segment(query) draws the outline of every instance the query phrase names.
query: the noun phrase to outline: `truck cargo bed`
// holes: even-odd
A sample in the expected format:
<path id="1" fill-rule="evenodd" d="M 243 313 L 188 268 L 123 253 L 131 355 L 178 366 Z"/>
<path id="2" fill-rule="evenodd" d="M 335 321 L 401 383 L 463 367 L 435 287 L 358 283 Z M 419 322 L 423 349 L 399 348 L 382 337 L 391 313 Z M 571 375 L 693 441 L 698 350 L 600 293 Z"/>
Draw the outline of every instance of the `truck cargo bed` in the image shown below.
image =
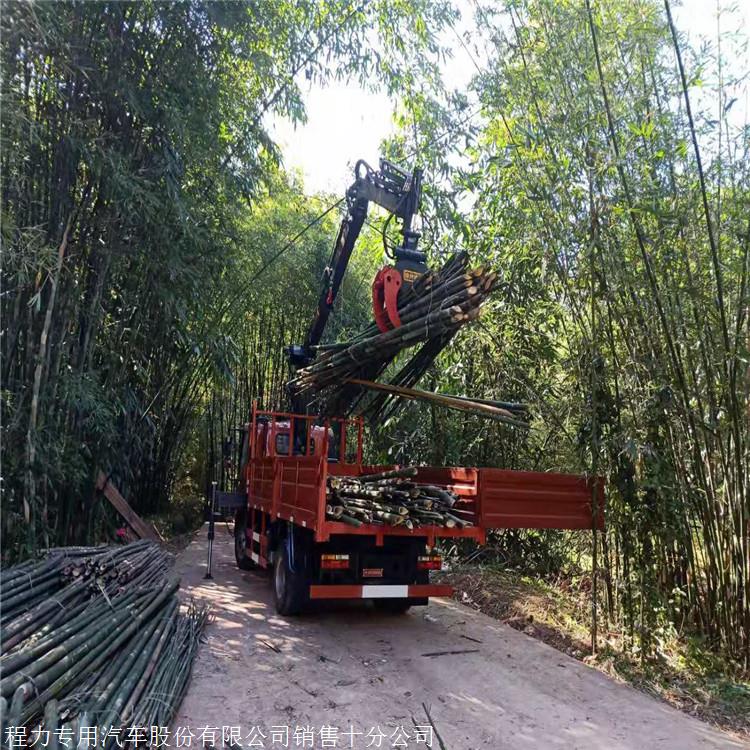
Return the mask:
<path id="1" fill-rule="evenodd" d="M 603 528 L 604 481 L 571 475 L 464 467 L 409 467 L 408 483 L 413 488 L 439 487 L 451 492 L 451 510 L 470 525 L 462 527 L 454 517 L 455 526 L 424 524 L 425 515 L 409 519 L 415 526 L 366 523 L 352 517 L 349 524 L 327 516 L 328 478 L 378 475 L 401 467 L 390 465 L 368 465 L 362 461 L 362 419 L 319 420 L 316 416 L 257 411 L 254 404 L 248 431 L 248 449 L 243 475 L 247 506 L 238 509 L 235 519 L 235 554 L 239 568 L 271 568 L 277 609 L 282 614 L 298 614 L 308 603 L 322 599 L 370 599 L 389 611 L 404 612 L 409 606 L 426 604 L 429 597 L 449 595 L 450 587 L 429 581 L 430 570 L 439 570 L 442 560 L 435 543 L 442 538 L 468 538 L 484 543 L 487 530 L 503 528 L 537 528 L 580 529 Z M 382 476 L 371 476 L 370 481 L 383 480 Z"/>
<path id="2" fill-rule="evenodd" d="M 254 460 L 251 466 L 248 486 L 250 506 L 277 518 L 292 522 L 313 531 L 316 541 L 322 542 L 337 534 L 373 536 L 379 546 L 385 536 L 425 537 L 428 545 L 433 546 L 436 538 L 469 537 L 483 543 L 487 528 L 536 528 L 583 529 L 592 527 L 592 480 L 575 475 L 456 467 L 419 467 L 413 482 L 435 485 L 450 490 L 460 496 L 458 508 L 467 512 L 465 516 L 473 525 L 464 529 L 423 525 L 412 529 L 384 524 L 364 524 L 358 527 L 326 519 L 326 484 L 328 476 L 357 476 L 398 468 L 394 465 L 377 466 L 329 462 L 322 456 L 278 456 Z M 603 483 L 598 488 L 600 498 L 597 528 L 603 528 Z"/>

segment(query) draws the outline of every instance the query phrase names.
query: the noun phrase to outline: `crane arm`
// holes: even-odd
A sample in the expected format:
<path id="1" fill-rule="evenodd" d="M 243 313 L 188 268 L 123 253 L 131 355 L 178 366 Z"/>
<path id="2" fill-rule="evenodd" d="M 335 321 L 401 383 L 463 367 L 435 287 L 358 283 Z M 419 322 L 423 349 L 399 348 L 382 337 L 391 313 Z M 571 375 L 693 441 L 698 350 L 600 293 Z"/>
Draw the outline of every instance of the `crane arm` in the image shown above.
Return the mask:
<path id="1" fill-rule="evenodd" d="M 420 205 L 422 173 L 418 168 L 409 174 L 385 159 L 381 159 L 379 171 L 374 170 L 361 159 L 355 166 L 355 181 L 347 191 L 347 213 L 342 221 L 332 254 L 323 276 L 323 285 L 316 310 L 303 344 L 289 347 L 290 361 L 296 366 L 304 366 L 313 358 L 313 348 L 320 343 L 344 276 L 354 247 L 366 218 L 370 201 L 375 203 L 402 220 L 403 245 L 395 250 L 395 267 L 399 275 L 398 289 L 403 281 L 409 284 L 426 270 L 424 254 L 417 250 L 417 244 L 420 234 L 412 230 L 412 220 Z M 383 317 L 383 311 L 375 309 L 376 320 Z M 391 306 L 395 309 L 395 295 Z"/>
<path id="2" fill-rule="evenodd" d="M 307 334 L 304 345 L 306 349 L 319 343 L 323 334 L 331 311 L 347 268 L 355 244 L 358 238 L 367 215 L 368 205 L 368 200 L 355 194 L 347 201 L 348 208 L 347 215 L 341 224 L 330 261 L 324 272 L 324 282 L 319 299 L 317 309 Z"/>

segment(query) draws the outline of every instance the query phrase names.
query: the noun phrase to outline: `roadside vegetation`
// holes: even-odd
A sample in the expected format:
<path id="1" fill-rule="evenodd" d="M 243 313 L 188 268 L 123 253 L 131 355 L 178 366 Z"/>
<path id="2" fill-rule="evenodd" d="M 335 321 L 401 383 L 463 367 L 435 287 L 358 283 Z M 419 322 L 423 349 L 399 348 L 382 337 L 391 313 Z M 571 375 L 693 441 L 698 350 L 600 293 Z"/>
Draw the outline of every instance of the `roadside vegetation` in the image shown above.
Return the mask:
<path id="1" fill-rule="evenodd" d="M 691 47 L 676 26 L 668 0 L 515 0 L 472 3 L 469 33 L 455 32 L 459 12 L 448 1 L 192 2 L 4 3 L 2 19 L 2 330 L 3 559 L 25 557 L 49 545 L 93 542 L 112 534 L 117 522 L 92 491 L 97 468 L 104 468 L 140 514 L 174 518 L 222 472 L 224 443 L 246 418 L 253 397 L 269 408 L 284 406 L 287 365 L 283 347 L 300 339 L 336 234 L 340 196 L 308 196 L 267 133 L 269 116 L 305 119 L 303 85 L 344 78 L 387 89 L 397 102 L 398 135 L 382 146 L 389 158 L 425 167 L 424 244 L 435 267 L 459 247 L 499 272 L 502 280 L 482 319 L 462 332 L 421 381 L 431 390 L 529 403 L 533 419 L 528 432 L 411 403 L 386 424 L 372 424 L 372 460 L 578 472 L 602 476 L 607 484 L 606 533 L 531 532 L 501 533 L 492 558 L 518 573 L 467 572 L 469 604 L 491 611 L 518 590 L 508 614 L 564 631 L 574 650 L 589 653 L 593 602 L 597 616 L 597 663 L 725 726 L 743 729 L 750 661 L 750 129 L 734 115 L 747 93 L 747 44 L 730 9 L 722 11 L 703 44 Z M 374 215 L 337 302 L 331 339 L 362 327 L 369 318 L 369 285 L 382 259 L 382 219 Z M 440 77 L 452 45 L 467 49 L 478 71 L 466 90 L 450 91 Z M 572 595 L 526 579 L 551 579 L 578 570 Z M 516 602 L 542 602 L 530 613 Z"/>

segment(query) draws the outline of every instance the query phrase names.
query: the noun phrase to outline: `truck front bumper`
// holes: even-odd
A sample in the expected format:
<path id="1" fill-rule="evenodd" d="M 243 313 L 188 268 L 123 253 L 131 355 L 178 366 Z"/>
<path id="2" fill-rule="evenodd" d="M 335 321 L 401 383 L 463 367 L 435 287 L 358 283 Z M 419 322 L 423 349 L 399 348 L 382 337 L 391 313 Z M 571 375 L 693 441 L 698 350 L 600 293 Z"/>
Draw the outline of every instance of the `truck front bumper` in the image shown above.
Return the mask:
<path id="1" fill-rule="evenodd" d="M 310 585 L 310 599 L 381 599 L 443 597 L 448 597 L 452 595 L 454 590 L 451 585 L 431 584 L 391 585 L 365 584 L 361 585 Z"/>

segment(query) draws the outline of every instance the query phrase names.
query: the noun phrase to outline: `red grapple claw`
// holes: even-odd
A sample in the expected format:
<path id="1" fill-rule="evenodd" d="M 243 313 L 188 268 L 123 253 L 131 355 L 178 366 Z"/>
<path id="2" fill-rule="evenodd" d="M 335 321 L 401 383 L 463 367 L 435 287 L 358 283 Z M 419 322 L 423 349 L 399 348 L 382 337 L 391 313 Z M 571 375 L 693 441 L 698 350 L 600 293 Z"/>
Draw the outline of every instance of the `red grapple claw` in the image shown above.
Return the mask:
<path id="1" fill-rule="evenodd" d="M 398 311 L 397 302 L 398 294 L 403 282 L 400 272 L 391 266 L 385 266 L 377 273 L 372 286 L 372 293 L 373 313 L 378 329 L 383 332 L 400 327 L 401 323 Z"/>

